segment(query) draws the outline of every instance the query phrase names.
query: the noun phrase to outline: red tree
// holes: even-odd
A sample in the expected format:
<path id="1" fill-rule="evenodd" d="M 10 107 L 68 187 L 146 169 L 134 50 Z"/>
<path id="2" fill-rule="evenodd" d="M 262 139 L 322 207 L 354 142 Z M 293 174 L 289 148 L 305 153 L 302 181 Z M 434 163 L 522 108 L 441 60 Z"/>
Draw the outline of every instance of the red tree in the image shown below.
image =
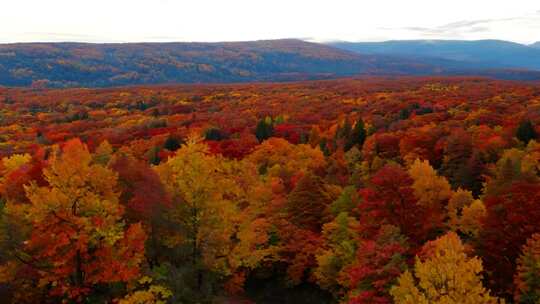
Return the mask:
<path id="1" fill-rule="evenodd" d="M 361 225 L 360 234 L 368 236 L 374 234 L 380 225 L 385 224 L 389 224 L 398 227 L 403 234 L 408 237 L 410 242 L 419 245 L 432 236 L 436 228 L 442 225 L 439 220 L 434 220 L 440 218 L 430 216 L 431 211 L 426 207 L 419 205 L 412 188 L 413 181 L 409 174 L 400 167 L 396 165 L 386 165 L 377 172 L 371 179 L 371 185 L 366 189 L 359 191 L 365 200 L 359 206 L 361 217 L 360 221 Z"/>
<path id="2" fill-rule="evenodd" d="M 378 232 L 369 239 L 360 240 L 356 260 L 352 266 L 348 269 L 350 283 L 349 304 L 365 304 L 372 303 L 387 304 L 391 303 L 391 299 L 388 293 L 391 286 L 396 283 L 397 277 L 403 272 L 406 267 L 406 254 L 408 250 L 405 238 L 400 234 L 399 229 L 393 226 L 385 225 L 380 228 Z"/>
<path id="3" fill-rule="evenodd" d="M 540 200 L 540 184 L 525 182 L 515 182 L 510 188 L 501 195 L 485 198 L 485 205 L 487 209 L 487 214 L 483 221 L 483 228 L 480 237 L 480 251 L 484 259 L 487 270 L 492 274 L 490 282 L 494 288 L 504 294 L 510 295 L 512 291 L 512 280 L 516 267 L 516 260 L 519 256 L 521 247 L 525 244 L 527 239 L 533 234 L 540 231 L 540 209 L 537 204 Z"/>

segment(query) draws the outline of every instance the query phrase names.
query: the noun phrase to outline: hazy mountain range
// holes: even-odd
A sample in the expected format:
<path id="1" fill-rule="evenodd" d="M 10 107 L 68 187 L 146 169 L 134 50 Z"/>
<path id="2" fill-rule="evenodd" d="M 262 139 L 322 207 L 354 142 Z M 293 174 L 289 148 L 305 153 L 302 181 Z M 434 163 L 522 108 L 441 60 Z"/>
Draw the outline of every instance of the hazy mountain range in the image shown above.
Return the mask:
<path id="1" fill-rule="evenodd" d="M 361 54 L 378 54 L 401 56 L 409 58 L 426 58 L 426 57 L 447 59 L 467 63 L 476 68 L 519 68 L 540 70 L 540 42 L 529 46 L 511 42 L 498 40 L 461 41 L 457 40 L 411 40 L 406 41 L 366 42 L 346 42 L 332 43 L 331 45 L 338 48 L 355 52 Z"/>
<path id="2" fill-rule="evenodd" d="M 91 87 L 167 83 L 197 83 L 304 80 L 309 79 L 324 79 L 360 75 L 471 75 L 488 76 L 505 79 L 516 79 L 535 80 L 540 79 L 540 42 L 529 46 L 510 42 L 493 40 L 471 41 L 456 41 L 428 40 L 374 42 L 340 42 L 321 44 L 292 39 L 262 41 L 211 43 L 140 43 L 118 44 L 49 43 L 0 44 L 0 85 L 7 86 Z"/>
<path id="3" fill-rule="evenodd" d="M 532 44 L 531 43 L 530 47 L 539 48 L 540 48 L 540 41 L 537 42 Z"/>

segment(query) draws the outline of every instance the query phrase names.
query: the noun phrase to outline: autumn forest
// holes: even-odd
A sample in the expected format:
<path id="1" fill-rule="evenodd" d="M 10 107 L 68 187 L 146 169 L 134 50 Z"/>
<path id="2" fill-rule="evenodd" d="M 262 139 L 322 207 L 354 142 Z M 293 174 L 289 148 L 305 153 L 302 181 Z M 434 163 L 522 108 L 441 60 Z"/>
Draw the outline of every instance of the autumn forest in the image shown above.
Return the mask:
<path id="1" fill-rule="evenodd" d="M 148 86 L 102 89 L 0 88 L 0 296 L 3 303 L 501 303 L 540 303 L 540 170 L 540 84 L 469 77 L 379 78 L 363 78 L 282 83 Z"/>

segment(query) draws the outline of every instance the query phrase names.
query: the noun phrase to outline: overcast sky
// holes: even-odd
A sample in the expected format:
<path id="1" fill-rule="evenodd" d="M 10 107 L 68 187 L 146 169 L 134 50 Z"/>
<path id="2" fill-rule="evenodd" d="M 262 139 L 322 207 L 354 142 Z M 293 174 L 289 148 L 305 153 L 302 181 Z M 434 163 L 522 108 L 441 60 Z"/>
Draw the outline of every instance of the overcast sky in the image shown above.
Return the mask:
<path id="1" fill-rule="evenodd" d="M 298 38 L 316 41 L 340 40 L 357 41 L 378 41 L 396 39 L 501 39 L 524 43 L 529 43 L 540 40 L 540 0 L 517 0 L 511 1 L 489 0 L 335 0 L 329 1 L 307 0 L 274 0 L 270 1 L 254 0 L 32 0 L 0 0 L 0 42 L 59 41 L 107 42 L 174 41 L 233 41 L 286 38 Z"/>

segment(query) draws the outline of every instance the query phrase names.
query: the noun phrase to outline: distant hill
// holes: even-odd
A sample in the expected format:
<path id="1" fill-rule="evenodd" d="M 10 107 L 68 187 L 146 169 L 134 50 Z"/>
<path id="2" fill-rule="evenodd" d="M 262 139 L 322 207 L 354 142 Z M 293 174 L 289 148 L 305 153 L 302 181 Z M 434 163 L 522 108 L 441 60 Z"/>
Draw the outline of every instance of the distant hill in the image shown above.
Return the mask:
<path id="1" fill-rule="evenodd" d="M 528 46 L 535 48 L 539 48 L 540 50 L 540 41 L 536 42 Z"/>
<path id="2" fill-rule="evenodd" d="M 94 87 L 133 84 L 146 84 L 176 82 L 192 83 L 205 82 L 234 82 L 252 80 L 273 80 L 308 77 L 323 77 L 327 74 L 350 75 L 358 73 L 362 67 L 356 62 L 357 56 L 350 53 L 330 47 L 293 40 L 280 40 L 278 41 L 266 41 L 230 43 L 153 43 L 117 44 L 50 43 L 10 44 L 0 46 L 0 84 L 11 86 L 27 86 L 37 81 L 46 80 L 49 86 L 89 86 Z"/>
<path id="3" fill-rule="evenodd" d="M 516 43 L 505 41 L 495 40 L 462 41 L 458 40 L 405 40 L 401 41 L 371 42 L 343 42 L 331 43 L 330 45 L 341 49 L 351 51 L 362 54 L 400 56 L 412 59 L 420 58 L 433 57 L 463 62 L 468 63 L 470 68 L 482 69 L 489 68 L 519 68 L 535 70 L 540 70 L 540 49 Z"/>
<path id="4" fill-rule="evenodd" d="M 45 85 L 53 87 L 71 87 L 76 86 L 99 87 L 139 84 L 178 83 L 236 82 L 259 81 L 280 81 L 331 78 L 361 74 L 430 74 L 437 71 L 437 67 L 420 62 L 407 61 L 389 56 L 363 56 L 326 45 L 291 39 L 263 41 L 212 43 L 143 43 L 121 44 L 48 43 L 8 44 L 0 45 L 0 85 L 11 86 Z"/>
<path id="5" fill-rule="evenodd" d="M 481 45 L 495 44 L 479 51 L 465 43 L 436 42 L 432 45 L 427 42 L 343 43 L 329 45 L 313 43 L 293 39 L 243 42 L 203 43 L 139 43 L 117 44 L 48 43 L 0 44 L 0 86 L 71 87 L 105 87 L 127 85 L 175 83 L 219 83 L 265 81 L 285 81 L 334 78 L 361 75 L 482 75 L 511 79 L 540 79 L 538 73 L 525 70 L 527 62 L 533 62 L 529 69 L 540 67 L 540 50 L 510 43 L 496 42 L 485 42 Z M 487 61 L 476 61 L 478 57 L 487 58 Z M 517 64 L 505 64 L 510 61 Z M 501 58 L 501 63 L 494 59 Z"/>

